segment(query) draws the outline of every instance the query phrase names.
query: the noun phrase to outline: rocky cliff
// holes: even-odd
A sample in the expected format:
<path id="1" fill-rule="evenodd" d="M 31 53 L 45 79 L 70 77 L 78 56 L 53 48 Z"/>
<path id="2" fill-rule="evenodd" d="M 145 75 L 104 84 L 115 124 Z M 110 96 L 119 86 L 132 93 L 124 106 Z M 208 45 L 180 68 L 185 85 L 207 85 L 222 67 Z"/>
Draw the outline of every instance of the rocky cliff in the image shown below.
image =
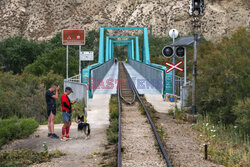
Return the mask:
<path id="1" fill-rule="evenodd" d="M 150 27 L 151 24 L 153 29 L 153 34 L 158 35 L 167 35 L 170 28 L 175 28 L 179 30 L 180 34 L 188 34 L 192 33 L 192 26 L 191 19 L 188 12 L 189 10 L 189 0 L 104 0 L 0 0 L 0 40 L 15 35 L 23 35 L 32 39 L 39 40 L 48 39 L 63 29 L 70 28 L 83 28 L 87 30 L 97 29 L 104 26 L 137 26 Z M 222 35 L 230 35 L 230 32 L 240 26 L 250 27 L 250 19 L 249 0 L 205 0 L 206 5 L 205 14 L 201 20 L 203 35 L 208 39 L 217 39 Z"/>

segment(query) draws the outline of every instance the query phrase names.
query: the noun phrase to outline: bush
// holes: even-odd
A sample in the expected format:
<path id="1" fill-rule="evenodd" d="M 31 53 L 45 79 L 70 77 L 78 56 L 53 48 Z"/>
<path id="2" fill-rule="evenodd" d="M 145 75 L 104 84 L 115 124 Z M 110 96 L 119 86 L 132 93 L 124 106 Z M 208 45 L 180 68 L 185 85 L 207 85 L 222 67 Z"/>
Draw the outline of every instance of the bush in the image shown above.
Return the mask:
<path id="1" fill-rule="evenodd" d="M 38 124 L 35 120 L 31 118 L 27 119 L 19 119 L 15 117 L 14 118 L 6 119 L 1 120 L 0 125 L 0 147 L 5 144 L 14 139 L 19 139 L 25 137 L 27 137 L 35 131 L 38 126 Z"/>
<path id="2" fill-rule="evenodd" d="M 62 111 L 60 110 L 58 110 L 55 118 L 55 124 L 58 124 L 63 123 L 62 116 Z"/>
<path id="3" fill-rule="evenodd" d="M 214 44 L 210 42 L 206 42 L 201 45 L 199 49 L 198 66 L 197 89 L 197 107 L 198 111 L 202 114 L 209 115 L 213 122 L 221 122 L 225 124 L 238 124 L 243 123 L 242 116 L 245 115 L 249 115 L 250 110 L 246 110 L 243 106 L 249 97 L 250 87 L 250 81 L 249 77 L 250 69 L 250 61 L 249 57 L 250 53 L 250 30 L 243 28 L 239 28 L 239 30 L 235 32 L 231 38 L 223 38 L 221 42 Z M 242 112 L 238 111 L 242 109 Z"/>
<path id="4" fill-rule="evenodd" d="M 116 144 L 118 140 L 118 134 L 119 126 L 118 121 L 119 113 L 117 100 L 117 96 L 112 95 L 110 101 L 109 105 L 110 113 L 110 119 L 109 117 L 110 123 L 109 127 L 106 132 L 106 133 L 108 141 L 111 144 Z"/>
<path id="5" fill-rule="evenodd" d="M 248 98 L 244 101 L 239 101 L 237 105 L 233 107 L 233 110 L 232 108 L 234 114 L 237 117 L 235 121 L 236 125 L 238 126 L 241 131 L 241 133 L 249 133 L 250 131 L 250 98 Z"/>
<path id="6" fill-rule="evenodd" d="M 107 129 L 106 133 L 107 135 L 107 137 L 109 144 L 116 144 L 118 141 L 118 136 L 117 131 L 115 134 L 111 129 Z"/>
<path id="7" fill-rule="evenodd" d="M 109 108 L 110 110 L 110 121 L 113 120 L 118 119 L 119 115 L 118 108 L 117 102 L 118 104 L 117 99 L 117 97 L 113 96 L 112 97 L 110 100 Z"/>
<path id="8" fill-rule="evenodd" d="M 8 118 L 13 116 L 17 116 L 19 118 L 29 118 L 33 117 L 40 123 L 47 119 L 47 113 L 46 108 L 45 95 L 46 89 L 44 85 L 48 88 L 53 83 L 57 83 L 61 87 L 59 92 L 59 96 L 61 95 L 63 87 L 63 78 L 60 76 L 51 72 L 49 72 L 47 76 L 37 77 L 30 74 L 24 73 L 21 75 L 14 75 L 10 73 L 0 73 L 0 98 L 4 100 L 0 100 L 0 118 L 5 119 L 3 118 Z M 58 112 L 61 111 L 60 103 L 60 99 L 57 100 L 58 108 Z"/>
<path id="9" fill-rule="evenodd" d="M 74 111 L 72 113 L 72 119 L 73 119 L 77 120 L 78 118 L 78 116 L 83 116 L 84 115 L 84 111 L 85 105 L 84 99 L 83 99 L 79 101 L 78 101 L 73 105 Z"/>
<path id="10" fill-rule="evenodd" d="M 39 78 L 32 75 L 29 75 L 25 73 L 21 75 L 13 75 L 10 73 L 0 73 L 0 98 L 2 99 L 0 102 L 0 118 L 6 118 L 14 116 L 26 118 L 35 117 L 39 122 L 41 118 L 42 120 L 43 115 L 46 116 L 45 97 L 45 89 Z"/>
<path id="11" fill-rule="evenodd" d="M 38 78 L 42 81 L 40 82 L 43 83 L 46 89 L 49 89 L 52 84 L 55 83 L 60 86 L 60 90 L 58 91 L 63 92 L 63 86 L 64 82 L 63 84 L 64 77 L 60 75 L 56 74 L 52 71 L 49 71 L 47 74 L 40 77 Z"/>
<path id="12" fill-rule="evenodd" d="M 207 144 L 208 144 L 208 150 L 209 160 L 211 160 L 217 163 L 227 166 L 249 166 L 249 159 L 248 161 L 249 153 L 249 140 L 246 138 L 242 140 L 243 136 L 245 136 L 245 134 L 243 133 L 239 133 L 239 128 L 236 126 L 225 126 L 225 125 L 221 123 L 217 124 L 213 124 L 210 120 L 208 116 L 203 119 L 197 119 L 197 123 L 192 125 L 192 128 L 199 131 L 200 135 L 199 136 L 200 139 Z"/>
<path id="13" fill-rule="evenodd" d="M 25 149 L 17 149 L 19 150 L 2 151 L 0 154 L 0 160 L 1 158 L 0 165 L 2 167 L 21 167 L 30 165 L 36 163 L 40 163 L 49 161 L 53 158 L 57 158 L 61 156 L 64 156 L 65 154 L 57 150 L 50 153 L 49 152 L 48 158 L 44 152 L 39 153 L 31 150 Z"/>

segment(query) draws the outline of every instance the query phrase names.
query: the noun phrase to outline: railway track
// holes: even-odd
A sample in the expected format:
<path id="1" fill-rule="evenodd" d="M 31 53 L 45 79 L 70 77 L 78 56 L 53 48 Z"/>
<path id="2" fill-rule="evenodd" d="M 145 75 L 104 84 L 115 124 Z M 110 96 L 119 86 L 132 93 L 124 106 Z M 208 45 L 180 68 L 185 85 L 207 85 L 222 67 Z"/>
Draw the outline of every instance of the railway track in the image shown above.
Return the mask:
<path id="1" fill-rule="evenodd" d="M 163 145 L 158 134 L 153 122 L 148 112 L 137 91 L 126 69 L 122 63 L 119 63 L 119 78 L 117 96 L 118 100 L 119 116 L 118 120 L 119 124 L 118 139 L 118 146 L 117 161 L 118 167 L 125 166 L 166 166 L 171 167 L 171 164 L 169 160 Z M 143 115 L 138 110 L 139 105 L 141 105 L 146 114 L 146 117 Z M 162 158 L 158 152 L 158 145 L 161 151 L 162 155 Z M 156 146 L 155 139 L 158 142 Z"/>

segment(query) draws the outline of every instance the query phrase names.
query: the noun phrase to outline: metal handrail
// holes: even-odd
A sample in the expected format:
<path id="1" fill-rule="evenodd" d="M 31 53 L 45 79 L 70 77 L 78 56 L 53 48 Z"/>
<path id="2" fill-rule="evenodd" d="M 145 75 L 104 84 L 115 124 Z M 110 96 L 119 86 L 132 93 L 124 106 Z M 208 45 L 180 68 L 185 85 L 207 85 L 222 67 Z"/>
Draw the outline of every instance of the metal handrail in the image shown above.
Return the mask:
<path id="1" fill-rule="evenodd" d="M 177 75 L 175 75 L 175 89 L 176 87 L 175 92 L 175 96 L 178 98 L 180 98 L 181 92 L 180 93 L 181 89 L 181 85 L 182 87 L 184 83 L 184 77 L 181 77 Z"/>
<path id="2" fill-rule="evenodd" d="M 119 89 L 121 85 L 119 84 L 121 84 L 119 78 L 118 81 L 117 88 L 117 93 L 118 107 L 119 111 L 118 122 L 118 143 L 117 158 L 117 166 L 120 167 L 121 167 L 122 162 L 120 161 L 122 161 L 121 158 L 121 114 L 122 110 L 120 100 L 120 90 L 118 90 Z M 118 63 L 118 76 L 120 76 L 119 65 Z"/>
<path id="3" fill-rule="evenodd" d="M 82 75 L 79 74 L 74 76 L 73 76 L 67 79 L 67 81 L 75 82 L 76 81 L 80 82 L 80 76 Z"/>

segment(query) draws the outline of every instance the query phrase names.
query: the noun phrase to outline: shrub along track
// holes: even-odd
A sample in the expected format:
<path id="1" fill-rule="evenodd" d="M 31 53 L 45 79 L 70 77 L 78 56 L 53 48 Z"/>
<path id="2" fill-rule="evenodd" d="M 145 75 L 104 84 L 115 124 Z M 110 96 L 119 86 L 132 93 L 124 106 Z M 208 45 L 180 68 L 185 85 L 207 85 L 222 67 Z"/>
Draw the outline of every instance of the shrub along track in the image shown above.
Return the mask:
<path id="1" fill-rule="evenodd" d="M 165 150 L 160 139 L 153 122 L 136 89 L 123 64 L 119 64 L 119 73 L 118 96 L 119 116 L 118 149 L 118 155 L 117 159 L 118 167 L 123 166 L 166 166 L 166 163 L 170 167 L 171 165 L 168 158 Z M 146 114 L 147 118 L 138 111 L 138 107 L 141 105 L 144 110 Z M 163 157 L 159 154 L 158 147 L 159 145 Z"/>

